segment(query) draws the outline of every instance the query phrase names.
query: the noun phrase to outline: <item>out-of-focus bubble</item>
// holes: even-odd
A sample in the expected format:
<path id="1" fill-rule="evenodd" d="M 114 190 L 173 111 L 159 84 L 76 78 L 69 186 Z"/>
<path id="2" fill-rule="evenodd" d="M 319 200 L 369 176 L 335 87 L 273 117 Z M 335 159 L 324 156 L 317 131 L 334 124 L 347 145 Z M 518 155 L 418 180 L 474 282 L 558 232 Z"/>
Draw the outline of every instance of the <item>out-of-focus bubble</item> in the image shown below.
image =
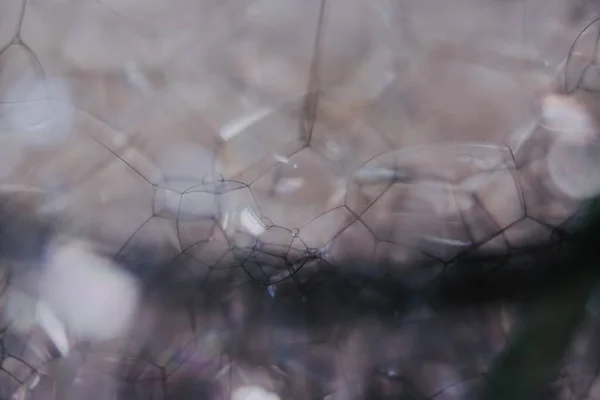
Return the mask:
<path id="1" fill-rule="evenodd" d="M 559 135 L 559 140 L 565 143 L 578 144 L 583 144 L 592 139 L 598 132 L 596 125 L 584 105 L 579 103 L 574 97 L 561 96 L 557 95 L 550 95 L 543 98 L 541 107 L 542 111 L 543 126 Z"/>
<path id="2" fill-rule="evenodd" d="M 251 85 L 262 91 L 274 93 L 282 97 L 282 99 L 291 99 L 301 94 L 306 86 L 304 71 L 299 71 L 294 64 L 280 55 L 269 51 L 263 47 L 261 50 L 260 44 L 246 40 L 234 47 L 235 54 L 239 59 L 241 69 L 240 73 L 245 80 Z"/>
<path id="3" fill-rule="evenodd" d="M 125 66 L 132 60 L 143 59 L 146 65 L 150 65 L 151 61 L 156 62 L 164 56 L 158 51 L 153 51 L 151 44 L 144 36 L 135 33 L 131 23 L 127 24 L 116 16 L 114 11 L 99 2 L 70 4 L 76 17 L 71 19 L 67 27 L 68 34 L 63 37 L 61 43 L 61 50 L 70 62 L 83 70 L 95 70 L 103 68 L 111 69 Z"/>
<path id="4" fill-rule="evenodd" d="M 44 83 L 38 82 L 24 98 L 12 96 L 12 92 L 19 93 L 22 82 L 17 82 L 7 90 L 3 99 L 9 99 L 4 104 L 0 104 L 0 133 L 12 136 L 28 145 L 50 145 L 64 140 L 71 134 L 75 118 L 73 108 L 63 103 L 53 99 L 47 98 Z M 12 102 L 10 98 L 20 99 Z"/>
<path id="5" fill-rule="evenodd" d="M 547 156 L 546 162 L 550 176 L 555 185 L 565 194 L 574 199 L 580 200 L 597 194 L 600 190 L 600 143 L 598 139 L 600 132 L 588 108 L 574 96 L 549 95 L 544 98 L 541 105 L 543 126 L 555 135 L 555 140 Z"/>
<path id="6" fill-rule="evenodd" d="M 68 106 L 57 101 L 48 99 L 5 105 L 4 108 L 6 112 L 8 122 L 7 126 L 8 130 L 12 131 L 27 144 L 34 145 L 46 145 L 55 143 L 66 138 L 71 132 L 74 117 L 72 109 Z"/>
<path id="7" fill-rule="evenodd" d="M 600 143 L 592 143 L 584 147 L 580 146 L 573 146 L 556 144 L 551 150 L 547 160 L 549 173 L 556 186 L 565 194 L 574 199 L 585 199 L 600 193 Z"/>
<path id="8" fill-rule="evenodd" d="M 133 278 L 107 260 L 94 254 L 81 243 L 72 243 L 58 248 L 51 252 L 40 283 L 41 298 L 66 325 L 69 331 L 81 339 L 92 340 L 105 340 L 115 337 L 124 332 L 132 321 L 138 305 L 138 288 Z"/>
<path id="9" fill-rule="evenodd" d="M 48 97 L 49 82 L 44 81 L 40 70 L 32 54 L 23 46 L 14 45 L 8 48 L 0 56 L 0 133 L 14 135 L 26 144 L 42 145 L 51 144 L 61 140 L 69 135 L 73 126 L 74 114 L 71 108 Z M 61 87 L 57 87 L 58 93 Z"/>

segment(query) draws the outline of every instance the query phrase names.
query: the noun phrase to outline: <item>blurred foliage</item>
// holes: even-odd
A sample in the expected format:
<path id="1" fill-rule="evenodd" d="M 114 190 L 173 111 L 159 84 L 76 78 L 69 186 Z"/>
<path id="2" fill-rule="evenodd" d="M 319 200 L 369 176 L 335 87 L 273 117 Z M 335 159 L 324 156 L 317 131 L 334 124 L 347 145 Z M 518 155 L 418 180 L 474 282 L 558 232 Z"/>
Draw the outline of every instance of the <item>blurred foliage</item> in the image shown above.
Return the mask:
<path id="1" fill-rule="evenodd" d="M 591 202 L 588 216 L 570 251 L 557 262 L 564 272 L 560 284 L 549 285 L 534 299 L 525 306 L 523 319 L 521 325 L 513 335 L 509 344 L 493 365 L 480 399 L 485 400 L 525 400 L 546 398 L 549 385 L 559 371 L 561 362 L 572 341 L 575 331 L 585 316 L 587 303 L 597 283 L 600 273 L 600 245 L 600 197 Z"/>

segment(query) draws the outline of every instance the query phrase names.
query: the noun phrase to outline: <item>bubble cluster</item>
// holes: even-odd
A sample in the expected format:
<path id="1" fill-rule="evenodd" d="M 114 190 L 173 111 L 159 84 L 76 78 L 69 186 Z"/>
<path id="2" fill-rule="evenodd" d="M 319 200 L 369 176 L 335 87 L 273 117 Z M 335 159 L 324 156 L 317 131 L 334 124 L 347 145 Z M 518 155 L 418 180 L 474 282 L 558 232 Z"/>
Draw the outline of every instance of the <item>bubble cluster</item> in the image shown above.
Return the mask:
<path id="1" fill-rule="evenodd" d="M 330 399 L 375 398 L 458 399 L 474 394 L 515 326 L 515 312 L 506 305 L 471 304 L 471 308 L 429 304 L 420 294 L 423 288 L 488 276 L 501 283 L 511 269 L 521 272 L 536 260 L 569 246 L 583 202 L 597 192 L 597 111 L 593 96 L 598 23 L 592 23 L 576 41 L 561 72 L 568 93 L 534 97 L 555 76 L 534 62 L 529 64 L 496 44 L 521 45 L 521 38 L 497 37 L 496 14 L 521 15 L 514 5 L 468 7 L 469 25 L 461 12 L 383 2 L 329 0 L 220 2 L 208 0 L 168 6 L 160 1 L 53 1 L 31 1 L 0 5 L 11 24 L 0 26 L 0 175 L 12 203 L 26 202 L 26 193 L 40 195 L 44 208 L 60 215 L 54 227 L 69 244 L 51 247 L 27 230 L 29 220 L 2 221 L 2 250 L 13 274 L 5 296 L 0 353 L 0 398 L 186 399 L 191 398 L 274 399 L 293 398 Z M 589 318 L 566 361 L 555 390 L 594 398 L 597 362 L 582 355 L 597 341 L 596 319 Z M 429 27 L 440 15 L 451 23 L 442 41 Z M 72 237 L 94 243 L 94 249 L 73 246 Z M 35 207 L 21 215 L 41 217 Z M 471 46 L 468 35 L 482 39 Z"/>

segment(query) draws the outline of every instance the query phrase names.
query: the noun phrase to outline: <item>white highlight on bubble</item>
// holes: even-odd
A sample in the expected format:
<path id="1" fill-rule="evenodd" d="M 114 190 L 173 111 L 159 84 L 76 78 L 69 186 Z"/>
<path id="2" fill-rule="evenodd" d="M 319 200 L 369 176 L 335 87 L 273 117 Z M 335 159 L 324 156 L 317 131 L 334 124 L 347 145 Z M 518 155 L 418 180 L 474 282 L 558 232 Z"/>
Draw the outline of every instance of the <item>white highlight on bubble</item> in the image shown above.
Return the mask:
<path id="1" fill-rule="evenodd" d="M 288 164 L 289 162 L 289 158 L 282 156 L 278 154 L 273 154 L 274 159 L 279 162 L 281 163 Z"/>
<path id="2" fill-rule="evenodd" d="M 68 106 L 54 100 L 47 99 L 17 103 L 5 106 L 8 116 L 8 129 L 14 131 L 31 144 L 49 144 L 57 142 L 67 137 L 71 132 L 74 117 L 72 109 Z"/>
<path id="3" fill-rule="evenodd" d="M 593 139 L 597 131 L 595 124 L 584 105 L 579 103 L 575 98 L 566 96 L 554 95 L 548 95 L 542 101 L 541 107 L 544 127 L 559 134 L 559 140 L 569 143 L 576 144 L 584 144 L 588 141 Z"/>
<path id="4" fill-rule="evenodd" d="M 247 207 L 241 213 L 240 218 L 240 222 L 242 226 L 246 231 L 255 236 L 259 236 L 266 231 L 266 227 L 265 226 L 251 209 Z"/>
<path id="5" fill-rule="evenodd" d="M 31 296 L 19 290 L 13 289 L 7 294 L 5 313 L 3 317 L 6 321 L 10 323 L 12 329 L 20 333 L 28 333 L 35 325 L 39 325 L 60 352 L 63 357 L 68 355 L 70 348 L 64 324 L 48 306 L 45 302 L 38 300 Z"/>
<path id="6" fill-rule="evenodd" d="M 277 194 L 282 195 L 288 195 L 293 193 L 299 189 L 304 185 L 304 179 L 300 178 L 290 178 L 286 179 L 281 179 L 276 185 L 275 190 Z"/>
<path id="7" fill-rule="evenodd" d="M 518 152 L 521 148 L 521 146 L 529 140 L 534 133 L 538 126 L 538 121 L 534 119 L 535 120 L 528 121 L 524 123 L 509 136 L 509 146 L 514 153 Z"/>
<path id="8" fill-rule="evenodd" d="M 346 179 L 339 179 L 335 181 L 334 186 L 335 189 L 328 200 L 328 207 L 334 207 L 340 204 L 344 199 L 347 193 L 347 188 L 348 184 Z"/>
<path id="9" fill-rule="evenodd" d="M 32 378 L 28 384 L 27 386 L 29 390 L 33 390 L 40 382 L 40 376 L 37 372 Z"/>
<path id="10" fill-rule="evenodd" d="M 342 155 L 342 151 L 340 147 L 335 141 L 331 140 L 327 140 L 326 145 L 326 152 L 327 156 L 333 160 L 338 161 L 340 160 Z"/>
<path id="11" fill-rule="evenodd" d="M 40 374 L 36 372 L 24 381 L 19 387 L 13 394 L 11 398 L 13 400 L 24 400 L 28 398 L 30 391 L 34 390 L 41 381 Z"/>
<path id="12" fill-rule="evenodd" d="M 131 61 L 127 63 L 125 69 L 128 82 L 131 86 L 138 88 L 147 93 L 150 89 L 150 84 L 148 80 L 144 75 L 135 61 Z"/>
<path id="13" fill-rule="evenodd" d="M 247 386 L 243 386 L 236 389 L 232 394 L 232 400 L 280 400 L 280 397 L 276 393 L 270 392 L 263 388 L 259 386 L 251 385 Z"/>
<path id="14" fill-rule="evenodd" d="M 436 243 L 452 246 L 462 247 L 466 247 L 472 244 L 469 242 L 452 239 L 445 238 L 428 235 L 419 234 L 417 237 Z"/>
<path id="15" fill-rule="evenodd" d="M 124 332 L 132 321 L 137 309 L 139 298 L 139 289 L 134 278 L 110 261 L 96 254 L 80 242 L 72 242 L 52 250 L 48 258 L 40 283 L 41 298 L 65 324 L 70 332 L 78 338 L 88 340 L 106 340 L 116 337 Z"/>
<path id="16" fill-rule="evenodd" d="M 229 213 L 225 212 L 224 214 L 223 212 L 223 218 L 221 224 L 222 229 L 226 231 L 229 223 Z"/>
<path id="17" fill-rule="evenodd" d="M 353 177 L 354 182 L 360 185 L 364 185 L 386 183 L 392 182 L 405 176 L 406 175 L 398 171 L 392 169 L 386 168 L 373 167 L 363 166 L 356 171 Z"/>
<path id="18" fill-rule="evenodd" d="M 545 97 L 541 102 L 543 125 L 554 134 L 556 139 L 546 159 L 549 174 L 556 187 L 571 198 L 580 200 L 595 195 L 600 189 L 600 174 L 598 170 L 600 151 L 598 140 L 599 129 L 586 105 L 573 96 L 557 95 L 552 94 Z"/>
<path id="19" fill-rule="evenodd" d="M 260 109 L 260 110 L 233 120 L 227 123 L 221 127 L 220 132 L 220 136 L 224 141 L 228 141 L 232 139 L 237 136 L 246 129 L 263 118 L 267 115 L 273 110 L 269 109 Z"/>
<path id="20" fill-rule="evenodd" d="M 55 314 L 44 301 L 39 301 L 36 308 L 37 320 L 39 324 L 44 330 L 48 336 L 52 341 L 63 357 L 67 356 L 70 350 L 69 343 L 63 322 L 59 320 Z"/>

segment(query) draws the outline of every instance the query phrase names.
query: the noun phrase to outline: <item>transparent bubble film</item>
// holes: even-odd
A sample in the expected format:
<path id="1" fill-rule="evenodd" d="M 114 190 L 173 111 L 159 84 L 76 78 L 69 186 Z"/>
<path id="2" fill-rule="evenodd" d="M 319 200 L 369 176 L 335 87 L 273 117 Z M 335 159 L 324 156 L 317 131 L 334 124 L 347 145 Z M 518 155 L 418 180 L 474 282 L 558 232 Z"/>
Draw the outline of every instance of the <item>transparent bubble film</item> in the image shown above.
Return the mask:
<path id="1" fill-rule="evenodd" d="M 600 293 L 581 244 L 600 189 L 600 67 L 598 61 L 600 2 L 587 0 L 0 0 L 0 400 L 163 400 L 558 399 L 600 399 Z"/>

